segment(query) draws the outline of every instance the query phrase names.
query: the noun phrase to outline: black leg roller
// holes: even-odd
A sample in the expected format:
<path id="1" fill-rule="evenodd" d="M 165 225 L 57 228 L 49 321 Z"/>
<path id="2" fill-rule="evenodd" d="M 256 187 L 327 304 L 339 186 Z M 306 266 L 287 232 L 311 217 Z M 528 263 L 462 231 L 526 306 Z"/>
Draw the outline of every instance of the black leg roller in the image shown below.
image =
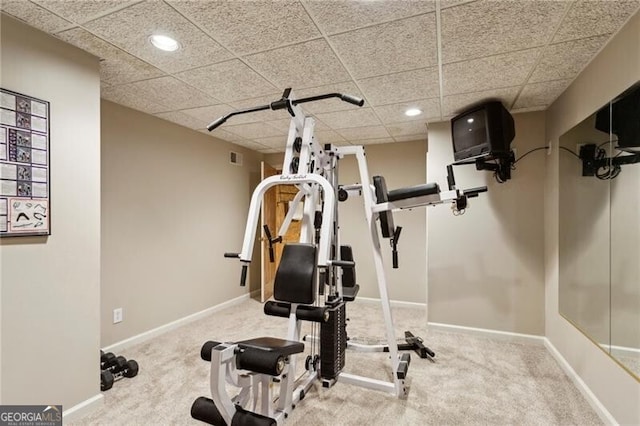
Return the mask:
<path id="1" fill-rule="evenodd" d="M 204 397 L 198 397 L 192 405 L 191 411 L 191 415 L 194 419 L 216 426 L 228 426 L 215 405 L 214 400 Z M 264 416 L 245 410 L 236 405 L 236 412 L 234 415 L 230 426 L 276 426 L 277 422 L 272 418 Z"/>
<path id="2" fill-rule="evenodd" d="M 306 305 L 299 305 L 296 310 L 296 317 L 301 320 L 320 323 L 327 321 L 329 316 L 327 308 L 323 307 L 310 306 Z M 285 317 L 288 318 L 291 310 L 291 303 L 281 302 L 269 301 L 264 304 L 264 313 L 271 316 Z"/>
<path id="3" fill-rule="evenodd" d="M 212 349 L 220 344 L 220 342 L 210 341 L 206 341 L 203 345 L 201 349 L 201 358 L 205 361 L 211 362 L 211 357 Z"/>
<path id="4" fill-rule="evenodd" d="M 215 405 L 214 400 L 204 397 L 199 397 L 193 402 L 191 409 L 191 416 L 195 419 L 216 426 L 227 426 L 226 423 Z"/>
<path id="5" fill-rule="evenodd" d="M 281 374 L 285 365 L 285 358 L 282 354 L 277 352 L 251 348 L 247 348 L 241 350 L 236 356 L 236 368 L 247 370 L 254 372 L 273 376 L 277 376 Z"/>
<path id="6" fill-rule="evenodd" d="M 274 419 L 248 411 L 243 410 L 240 406 L 236 406 L 237 411 L 233 417 L 231 426 L 275 426 L 278 424 Z"/>

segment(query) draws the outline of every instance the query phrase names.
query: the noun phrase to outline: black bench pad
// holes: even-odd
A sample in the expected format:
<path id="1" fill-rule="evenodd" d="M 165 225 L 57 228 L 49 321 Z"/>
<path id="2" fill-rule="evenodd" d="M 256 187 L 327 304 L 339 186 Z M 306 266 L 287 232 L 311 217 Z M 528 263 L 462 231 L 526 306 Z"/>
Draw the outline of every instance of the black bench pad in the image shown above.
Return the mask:
<path id="1" fill-rule="evenodd" d="M 424 196 L 438 194 L 440 191 L 439 185 L 436 183 L 429 183 L 403 188 L 388 191 L 388 201 L 391 202 L 410 198 L 414 198 Z"/>
<path id="2" fill-rule="evenodd" d="M 256 349 L 271 352 L 277 352 L 285 357 L 293 354 L 304 352 L 304 345 L 302 342 L 290 341 L 287 340 L 269 337 L 260 337 L 256 338 L 237 342 L 238 347 L 242 349 Z"/>

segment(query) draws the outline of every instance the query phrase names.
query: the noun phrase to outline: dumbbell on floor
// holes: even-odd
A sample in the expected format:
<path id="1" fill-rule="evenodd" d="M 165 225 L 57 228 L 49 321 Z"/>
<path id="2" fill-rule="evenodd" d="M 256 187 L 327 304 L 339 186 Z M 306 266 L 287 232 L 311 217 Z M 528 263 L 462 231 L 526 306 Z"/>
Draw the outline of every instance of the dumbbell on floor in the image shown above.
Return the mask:
<path id="1" fill-rule="evenodd" d="M 104 391 L 111 389 L 113 385 L 116 381 L 120 380 L 125 377 L 128 378 L 132 378 L 136 376 L 139 372 L 139 368 L 138 363 L 134 360 L 130 360 L 125 362 L 123 368 L 116 370 L 118 371 L 113 372 L 109 370 L 105 370 L 101 371 L 101 390 Z M 121 357 L 117 357 L 120 358 L 125 358 Z"/>

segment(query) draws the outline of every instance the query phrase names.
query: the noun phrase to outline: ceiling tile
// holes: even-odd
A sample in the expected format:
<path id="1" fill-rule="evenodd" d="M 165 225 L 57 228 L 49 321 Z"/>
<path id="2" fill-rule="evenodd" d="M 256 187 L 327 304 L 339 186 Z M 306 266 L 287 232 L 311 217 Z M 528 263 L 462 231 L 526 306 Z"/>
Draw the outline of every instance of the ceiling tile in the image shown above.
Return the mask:
<path id="1" fill-rule="evenodd" d="M 63 17 L 77 23 L 81 24 L 114 11 L 122 9 L 141 1 L 139 0 L 62 0 L 31 0 Z"/>
<path id="2" fill-rule="evenodd" d="M 265 124 L 274 127 L 279 130 L 288 134 L 291 120 L 290 117 L 285 119 L 273 120 L 269 120 L 265 121 Z M 320 121 L 316 118 L 315 123 L 314 132 L 325 130 L 331 129 L 325 124 Z"/>
<path id="3" fill-rule="evenodd" d="M 376 117 L 371 108 L 359 108 L 361 109 L 318 114 L 317 118 L 333 129 L 340 129 L 354 127 L 374 126 L 381 124 L 378 118 Z"/>
<path id="4" fill-rule="evenodd" d="M 516 97 L 521 86 L 516 86 L 514 87 L 468 93 L 446 96 L 443 99 L 443 109 L 442 113 L 443 117 L 448 117 L 456 115 L 473 105 L 486 101 L 493 100 L 500 100 L 507 109 L 509 109 Z"/>
<path id="5" fill-rule="evenodd" d="M 186 109 L 181 110 L 181 112 L 203 122 L 206 122 L 207 125 L 217 119 L 227 114 L 234 109 L 228 105 L 224 104 L 219 104 L 217 105 L 213 105 L 201 107 Z"/>
<path id="6" fill-rule="evenodd" d="M 551 104 L 566 88 L 572 80 L 570 79 L 554 81 L 530 84 L 526 85 L 519 96 L 514 106 L 514 109 L 537 107 L 545 107 Z"/>
<path id="7" fill-rule="evenodd" d="M 427 135 L 423 134 L 419 134 L 415 135 L 395 136 L 394 139 L 397 142 L 403 142 L 422 141 L 426 141 L 427 139 Z"/>
<path id="8" fill-rule="evenodd" d="M 359 78 L 369 77 L 437 65 L 437 47 L 435 13 L 423 15 L 353 31 L 330 37 L 336 51 L 354 77 Z"/>
<path id="9" fill-rule="evenodd" d="M 461 5 L 467 3 L 476 1 L 478 0 L 440 0 L 440 9 L 444 9 L 452 7 Z"/>
<path id="10" fill-rule="evenodd" d="M 0 3 L 0 10 L 16 18 L 21 20 L 34 27 L 46 32 L 53 33 L 68 27 L 72 25 L 72 23 L 31 2 L 23 0 L 2 0 Z"/>
<path id="11" fill-rule="evenodd" d="M 593 57 L 607 40 L 610 35 L 604 35 L 550 45 L 544 51 L 541 59 L 533 73 L 529 79 L 529 82 L 537 82 L 555 80 L 575 77 Z"/>
<path id="12" fill-rule="evenodd" d="M 257 151 L 260 150 L 267 149 L 270 148 L 266 146 L 256 142 L 252 140 L 241 139 L 233 142 L 234 144 Z"/>
<path id="13" fill-rule="evenodd" d="M 416 99 L 424 99 L 437 98 L 439 95 L 439 84 L 438 71 L 437 67 L 408 71 L 360 80 L 359 83 L 369 103 L 374 106 L 391 104 L 409 101 Z"/>
<path id="14" fill-rule="evenodd" d="M 398 123 L 391 125 L 387 125 L 387 129 L 390 134 L 394 137 L 413 135 L 427 135 L 427 128 L 426 123 L 423 121 L 421 122 Z"/>
<path id="15" fill-rule="evenodd" d="M 574 3 L 567 14 L 553 40 L 554 43 L 593 36 L 612 33 L 619 29 L 629 16 L 640 7 L 639 0 L 629 1 L 620 0 L 612 1 L 607 0 L 603 1 L 582 0 Z"/>
<path id="16" fill-rule="evenodd" d="M 91 32 L 167 72 L 176 72 L 230 59 L 232 55 L 172 8 L 163 2 L 149 0 L 89 22 L 84 25 Z M 180 42 L 181 48 L 174 52 L 165 52 L 154 47 L 147 39 L 153 34 L 163 34 L 171 36 Z"/>
<path id="17" fill-rule="evenodd" d="M 531 71 L 541 51 L 541 47 L 532 49 L 450 64 L 443 66 L 443 84 L 445 96 L 461 93 L 474 92 L 519 85 L 524 83 L 528 75 Z"/>
<path id="18" fill-rule="evenodd" d="M 384 126 L 368 126 L 366 127 L 362 127 L 341 129 L 337 131 L 343 137 L 348 140 L 376 139 L 377 138 L 390 138 L 390 134 Z"/>
<path id="19" fill-rule="evenodd" d="M 233 101 L 241 99 L 254 98 L 259 96 L 277 93 L 278 89 L 272 85 L 237 58 L 226 62 L 219 63 L 202 68 L 195 69 L 176 74 L 176 76 L 188 82 L 193 85 L 201 88 L 205 92 L 225 102 Z"/>
<path id="20" fill-rule="evenodd" d="M 285 0 L 275 1 L 221 1 L 207 2 L 200 0 L 170 0 L 169 3 L 226 47 L 238 54 L 243 54 L 271 49 L 282 45 L 295 43 L 319 37 L 320 33 L 302 6 L 298 1 Z"/>
<path id="21" fill-rule="evenodd" d="M 564 14 L 570 2 L 542 1 L 478 1 L 443 10 L 441 14 L 442 30 L 442 50 L 443 64 L 545 45 Z"/>
<path id="22" fill-rule="evenodd" d="M 322 144 L 334 144 L 343 143 L 347 141 L 340 134 L 335 131 L 331 130 L 326 130 L 324 131 L 318 131 L 314 132 L 314 137 L 315 135 L 317 141 Z"/>
<path id="23" fill-rule="evenodd" d="M 220 103 L 216 100 L 181 81 L 171 76 L 166 76 L 127 84 L 122 87 L 135 88 L 143 93 L 147 99 L 152 100 L 166 107 L 165 111 L 178 110 L 216 104 Z"/>
<path id="24" fill-rule="evenodd" d="M 282 136 L 273 136 L 275 137 L 259 138 L 254 139 L 254 141 L 263 145 L 270 148 L 281 149 L 285 149 L 287 141 L 286 137 Z"/>
<path id="25" fill-rule="evenodd" d="M 130 85 L 123 85 L 121 86 L 117 86 L 101 87 L 101 98 L 105 99 L 109 101 L 151 114 L 159 112 L 166 111 L 166 106 L 145 98 L 145 93 L 133 87 L 127 87 Z"/>
<path id="26" fill-rule="evenodd" d="M 352 81 L 347 82 L 338 83 L 305 89 L 298 90 L 294 90 L 295 97 L 298 99 L 318 95 L 330 93 L 336 93 L 347 94 L 363 98 L 363 95 Z M 337 98 L 330 98 L 324 100 L 301 104 L 302 109 L 306 112 L 315 114 L 320 113 L 337 111 L 360 108 L 358 106 L 345 102 Z"/>
<path id="27" fill-rule="evenodd" d="M 380 106 L 374 108 L 383 123 L 392 123 L 414 121 L 423 121 L 430 118 L 440 118 L 440 101 L 437 97 L 433 99 L 425 99 L 388 105 Z M 417 116 L 406 116 L 405 111 L 412 108 L 420 109 L 423 113 Z"/>
<path id="28" fill-rule="evenodd" d="M 227 126 L 223 129 L 232 133 L 247 139 L 253 139 L 269 137 L 275 136 L 279 136 L 283 137 L 287 134 L 283 132 L 270 126 L 267 126 L 263 123 L 251 123 L 249 124 L 243 124 L 231 126 Z"/>
<path id="29" fill-rule="evenodd" d="M 153 114 L 158 117 L 172 122 L 191 129 L 201 129 L 207 126 L 208 122 L 203 121 L 195 118 L 189 115 L 183 113 L 179 111 L 171 111 L 173 112 L 168 112 Z"/>
<path id="30" fill-rule="evenodd" d="M 284 150 L 280 150 L 268 148 L 266 149 L 258 149 L 257 151 L 263 154 L 274 154 L 282 152 L 284 152 Z"/>
<path id="31" fill-rule="evenodd" d="M 393 138 L 389 137 L 390 138 L 379 138 L 369 139 L 359 140 L 355 140 L 350 143 L 353 145 L 362 145 L 364 146 L 369 145 L 382 144 L 391 143 L 395 143 L 395 140 Z"/>
<path id="32" fill-rule="evenodd" d="M 242 139 L 241 137 L 232 133 L 226 131 L 220 128 L 218 128 L 210 132 L 206 128 L 199 131 L 200 132 L 212 137 L 231 142 L 234 142 Z"/>
<path id="33" fill-rule="evenodd" d="M 269 121 L 265 121 L 266 124 L 277 129 L 286 134 L 288 134 L 290 126 L 291 121 L 288 117 L 284 119 L 275 120 Z"/>
<path id="34" fill-rule="evenodd" d="M 81 28 L 76 28 L 58 33 L 57 37 L 86 51 L 102 59 L 100 64 L 101 80 L 110 84 L 120 84 L 157 77 L 164 75 L 165 73 L 151 65 L 148 64 L 97 37 Z"/>
<path id="35" fill-rule="evenodd" d="M 287 87 L 291 87 L 295 90 L 346 81 L 350 78 L 348 74 L 325 40 L 321 39 L 252 55 L 246 57 L 247 62 L 258 72 L 282 90 Z"/>
<path id="36" fill-rule="evenodd" d="M 268 149 L 260 149 L 257 151 L 261 154 L 277 154 L 280 152 L 284 152 L 284 150 L 279 150 L 271 148 L 266 148 Z"/>
<path id="37" fill-rule="evenodd" d="M 433 11 L 435 7 L 435 1 L 342 1 L 311 0 L 303 2 L 316 22 L 325 33 L 331 34 L 374 24 L 408 17 Z"/>

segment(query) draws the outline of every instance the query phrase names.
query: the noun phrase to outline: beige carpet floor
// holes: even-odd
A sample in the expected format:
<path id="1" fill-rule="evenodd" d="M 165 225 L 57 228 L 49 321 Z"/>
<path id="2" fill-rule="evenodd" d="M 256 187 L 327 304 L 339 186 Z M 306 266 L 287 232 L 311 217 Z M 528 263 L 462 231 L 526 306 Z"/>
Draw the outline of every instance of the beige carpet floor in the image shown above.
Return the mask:
<path id="1" fill-rule="evenodd" d="M 469 334 L 428 330 L 423 309 L 407 308 L 394 308 L 393 312 L 398 336 L 407 329 L 424 339 L 426 345 L 436 352 L 435 363 L 413 355 L 408 378 L 409 394 L 406 399 L 397 399 L 391 395 L 338 382 L 334 387 L 327 390 L 316 384 L 294 411 L 287 424 L 304 425 L 594 425 L 602 422 L 545 348 L 537 344 L 507 342 Z M 240 304 L 130 348 L 118 354 L 138 361 L 141 370 L 137 377 L 116 382 L 112 389 L 104 393 L 105 406 L 72 424 L 85 425 L 163 425 L 198 424 L 190 416 L 191 403 L 199 396 L 209 396 L 209 364 L 199 358 L 200 347 L 205 340 L 232 341 L 262 336 L 285 337 L 287 319 L 264 316 L 260 303 L 248 299 Z M 353 338 L 384 338 L 382 316 L 379 305 L 355 302 L 347 306 L 349 336 Z M 384 353 L 374 354 L 355 353 L 348 351 L 346 371 L 386 379 L 390 378 L 387 358 Z"/>

